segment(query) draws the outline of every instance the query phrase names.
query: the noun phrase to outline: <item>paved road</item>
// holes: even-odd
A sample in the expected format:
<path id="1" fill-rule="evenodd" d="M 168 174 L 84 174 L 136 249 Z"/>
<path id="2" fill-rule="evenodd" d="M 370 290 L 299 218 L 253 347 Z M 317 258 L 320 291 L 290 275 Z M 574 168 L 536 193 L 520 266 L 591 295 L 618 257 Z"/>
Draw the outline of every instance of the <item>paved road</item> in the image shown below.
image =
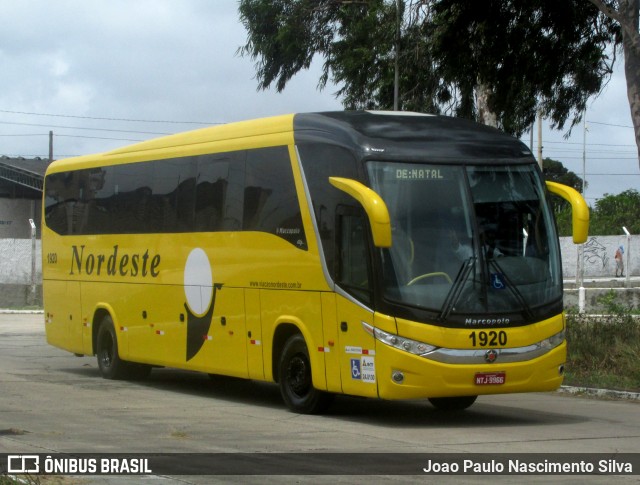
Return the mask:
<path id="1" fill-rule="evenodd" d="M 638 402 L 590 399 L 551 393 L 481 397 L 467 412 L 450 415 L 439 413 L 426 402 L 395 402 L 339 397 L 328 414 L 321 416 L 297 415 L 286 410 L 275 385 L 239 380 L 212 381 L 205 375 L 166 369 L 154 370 L 148 380 L 141 382 L 106 381 L 99 377 L 95 359 L 77 357 L 47 345 L 44 336 L 42 315 L 0 314 L 0 453 L 146 453 L 299 452 L 515 453 L 555 452 L 592 453 L 640 453 L 640 406 Z M 145 483 L 153 478 L 163 485 L 183 483 L 362 483 L 364 477 L 254 477 L 152 476 L 144 478 L 106 477 L 77 477 L 65 479 L 63 483 L 83 484 L 88 483 L 114 484 Z M 577 483 L 637 483 L 640 475 L 619 477 L 553 477 L 553 482 Z M 438 482 L 475 483 L 482 481 L 513 483 L 514 477 L 457 477 L 436 477 Z M 434 477 L 368 477 L 367 483 L 409 483 L 434 481 Z M 516 479 L 520 483 L 548 482 L 550 477 L 521 476 Z"/>

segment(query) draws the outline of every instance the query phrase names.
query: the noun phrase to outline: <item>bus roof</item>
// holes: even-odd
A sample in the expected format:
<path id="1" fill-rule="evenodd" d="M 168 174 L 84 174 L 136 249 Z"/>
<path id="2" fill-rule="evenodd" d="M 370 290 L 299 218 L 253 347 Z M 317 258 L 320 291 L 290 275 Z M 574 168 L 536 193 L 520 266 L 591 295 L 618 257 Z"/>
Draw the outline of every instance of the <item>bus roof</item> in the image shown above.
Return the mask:
<path id="1" fill-rule="evenodd" d="M 519 140 L 496 129 L 460 118 L 403 112 L 371 111 L 338 111 L 281 115 L 214 126 L 157 138 L 98 154 L 77 157 L 54 163 L 50 166 L 50 171 L 62 170 L 61 165 L 74 165 L 78 167 L 95 164 L 98 159 L 118 159 L 134 157 L 141 160 L 145 158 L 144 153 L 164 151 L 174 156 L 184 147 L 202 146 L 253 137 L 267 137 L 273 142 L 296 143 L 313 140 L 345 145 L 365 156 L 384 156 L 389 159 L 416 160 L 480 160 L 508 158 L 513 161 L 531 162 L 534 158 L 528 148 Z"/>
<path id="2" fill-rule="evenodd" d="M 296 143 L 319 138 L 351 146 L 361 147 L 364 157 L 370 156 L 380 158 L 383 152 L 385 158 L 409 160 L 466 160 L 509 159 L 529 163 L 535 161 L 528 147 L 518 139 L 497 129 L 465 119 L 444 116 L 402 112 L 350 111 L 313 113 L 295 115 L 294 122 Z"/>

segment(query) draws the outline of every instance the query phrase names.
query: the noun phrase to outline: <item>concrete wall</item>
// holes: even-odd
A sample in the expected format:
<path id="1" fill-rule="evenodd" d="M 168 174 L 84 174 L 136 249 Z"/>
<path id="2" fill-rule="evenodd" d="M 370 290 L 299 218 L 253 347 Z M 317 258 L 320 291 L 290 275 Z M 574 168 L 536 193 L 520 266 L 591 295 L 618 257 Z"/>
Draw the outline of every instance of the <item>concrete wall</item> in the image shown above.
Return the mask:
<path id="1" fill-rule="evenodd" d="M 31 239 L 0 239 L 0 284 L 30 284 L 34 281 L 37 285 L 42 283 L 42 260 L 41 241 L 37 238 L 34 255 Z M 34 258 L 36 264 L 34 278 L 32 282 L 32 261 Z"/>
<path id="2" fill-rule="evenodd" d="M 14 307 L 38 306 L 42 305 L 42 260 L 41 241 L 36 239 L 35 255 L 33 252 L 31 239 L 13 239 L 0 239 L 0 308 Z M 32 277 L 32 262 L 35 258 L 35 272 Z"/>
<path id="3" fill-rule="evenodd" d="M 31 283 L 32 253 L 32 239 L 20 238 L 0 238 L 0 308 L 42 305 L 42 257 L 40 240 L 36 240 L 36 271 L 35 276 L 36 286 L 34 290 Z M 615 269 L 614 254 L 617 247 L 622 244 L 630 257 L 630 267 L 624 270 L 636 278 L 640 276 L 640 236 L 631 236 L 630 244 L 627 244 L 626 236 L 593 236 L 585 245 L 585 278 L 611 278 L 611 281 L 601 281 L 600 288 L 587 288 L 587 311 L 597 307 L 596 299 L 614 287 L 622 302 L 640 308 L 640 289 L 636 288 L 626 289 L 622 288 L 624 279 L 614 279 Z M 563 275 L 566 280 L 575 279 L 577 266 L 578 246 L 574 245 L 571 238 L 560 238 L 563 263 Z M 565 306 L 578 306 L 577 291 L 569 285 L 565 291 Z M 14 230 L 18 233 L 18 224 L 29 227 L 27 222 L 16 217 L 11 224 L 0 225 L 0 235 L 3 228 L 8 232 Z"/>
<path id="4" fill-rule="evenodd" d="M 22 238 L 27 239 L 31 237 L 31 227 L 29 223 L 29 219 L 33 219 L 36 224 L 38 235 L 40 238 L 41 206 L 41 201 L 24 199 L 0 199 L 0 239 L 11 238 Z"/>
<path id="5" fill-rule="evenodd" d="M 591 236 L 584 245 L 584 278 L 592 278 L 611 277 L 615 276 L 615 266 L 614 255 L 616 250 L 619 246 L 623 246 L 625 251 L 624 259 L 625 265 L 625 275 L 628 271 L 631 276 L 640 276 L 640 235 L 632 235 L 627 242 L 627 236 L 622 235 L 618 236 Z M 564 279 L 576 278 L 579 246 L 574 244 L 570 237 L 562 237 L 560 241 Z M 629 263 L 627 268 L 627 253 L 629 257 Z"/>
<path id="6" fill-rule="evenodd" d="M 0 308 L 13 307 L 42 306 L 42 261 L 40 240 L 36 240 L 35 258 L 32 257 L 31 226 L 28 219 L 33 219 L 36 225 L 36 236 L 40 239 L 41 216 L 42 203 L 38 200 L 0 198 Z M 34 279 L 32 283 L 32 262 L 33 258 L 36 264 Z"/>

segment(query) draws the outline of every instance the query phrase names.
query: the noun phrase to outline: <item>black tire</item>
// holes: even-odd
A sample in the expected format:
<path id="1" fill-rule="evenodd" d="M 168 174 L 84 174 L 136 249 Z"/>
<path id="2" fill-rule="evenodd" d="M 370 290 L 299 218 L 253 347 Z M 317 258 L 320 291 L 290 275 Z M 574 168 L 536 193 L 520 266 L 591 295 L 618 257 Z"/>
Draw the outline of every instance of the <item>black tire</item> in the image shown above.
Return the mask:
<path id="1" fill-rule="evenodd" d="M 476 400 L 478 396 L 462 396 L 460 397 L 451 397 L 429 398 L 430 403 L 439 410 L 446 411 L 459 411 L 464 410 L 471 406 Z"/>
<path id="2" fill-rule="evenodd" d="M 280 358 L 278 375 L 281 394 L 286 405 L 291 411 L 302 414 L 319 414 L 326 410 L 333 400 L 333 395 L 313 388 L 311 373 L 311 367 L 308 350 L 303 335 L 297 334 L 289 338 L 286 342 Z"/>
<path id="3" fill-rule="evenodd" d="M 152 368 L 148 365 L 131 363 L 123 360 L 119 357 L 117 338 L 114 326 L 111 318 L 108 314 L 102 320 L 98 329 L 96 347 L 96 353 L 99 370 L 103 378 L 117 380 L 135 380 L 147 378 Z"/>

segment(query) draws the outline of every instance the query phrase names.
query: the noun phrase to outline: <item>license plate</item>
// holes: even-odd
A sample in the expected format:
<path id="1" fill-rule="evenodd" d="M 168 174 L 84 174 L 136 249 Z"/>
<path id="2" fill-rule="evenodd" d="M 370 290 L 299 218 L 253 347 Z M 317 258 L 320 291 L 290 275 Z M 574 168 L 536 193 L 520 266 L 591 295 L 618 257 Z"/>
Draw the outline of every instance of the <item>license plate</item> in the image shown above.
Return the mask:
<path id="1" fill-rule="evenodd" d="M 506 372 L 483 372 L 481 373 L 475 373 L 475 385 L 501 385 L 505 383 L 506 377 Z"/>

